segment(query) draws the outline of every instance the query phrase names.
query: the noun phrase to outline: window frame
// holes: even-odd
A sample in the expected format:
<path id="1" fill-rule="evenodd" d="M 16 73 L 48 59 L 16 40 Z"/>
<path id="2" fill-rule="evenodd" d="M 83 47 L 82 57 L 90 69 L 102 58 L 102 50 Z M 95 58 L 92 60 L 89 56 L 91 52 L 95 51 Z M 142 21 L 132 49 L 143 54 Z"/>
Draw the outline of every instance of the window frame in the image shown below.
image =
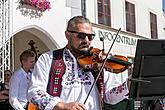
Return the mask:
<path id="1" fill-rule="evenodd" d="M 158 39 L 158 35 L 157 26 L 157 18 L 156 14 L 152 13 L 153 12 L 149 12 L 150 16 L 150 26 L 151 38 L 154 39 Z"/>
<path id="2" fill-rule="evenodd" d="M 105 0 L 97 0 L 97 2 L 98 8 L 97 6 L 98 12 L 98 24 L 102 24 L 107 26 L 111 26 L 111 15 L 110 4 L 110 0 L 106 0 L 109 2 L 107 3 L 105 3 Z M 105 12 L 106 8 L 104 7 L 107 7 L 107 13 Z M 100 5 L 101 7 L 102 8 L 99 7 Z M 101 10 L 102 11 L 99 10 L 100 8 Z"/>
<path id="3" fill-rule="evenodd" d="M 125 1 L 125 10 L 126 24 L 126 31 L 133 33 L 137 34 L 136 33 L 136 17 L 135 14 L 136 16 L 135 11 L 135 4 L 131 3 L 127 1 Z"/>

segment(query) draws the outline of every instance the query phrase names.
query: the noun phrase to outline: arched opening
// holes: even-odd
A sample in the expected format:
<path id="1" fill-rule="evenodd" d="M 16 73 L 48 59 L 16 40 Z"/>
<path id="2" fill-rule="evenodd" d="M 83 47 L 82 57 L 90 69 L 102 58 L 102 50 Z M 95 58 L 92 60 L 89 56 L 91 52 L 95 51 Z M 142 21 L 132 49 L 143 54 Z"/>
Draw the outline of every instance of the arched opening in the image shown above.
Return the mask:
<path id="1" fill-rule="evenodd" d="M 50 35 L 50 34 L 46 32 L 46 31 L 41 28 L 37 26 L 33 25 L 34 26 L 29 26 L 24 28 L 20 30 L 16 33 L 15 33 L 11 39 L 11 52 L 12 56 L 11 61 L 11 65 L 13 69 L 14 70 L 19 68 L 20 66 L 20 64 L 19 57 L 22 52 L 27 49 L 31 49 L 32 45 L 34 47 L 35 51 L 36 51 L 38 56 L 43 53 L 47 51 L 59 48 L 59 46 L 55 41 Z M 32 41 L 35 42 L 31 45 L 29 44 L 31 40 Z"/>

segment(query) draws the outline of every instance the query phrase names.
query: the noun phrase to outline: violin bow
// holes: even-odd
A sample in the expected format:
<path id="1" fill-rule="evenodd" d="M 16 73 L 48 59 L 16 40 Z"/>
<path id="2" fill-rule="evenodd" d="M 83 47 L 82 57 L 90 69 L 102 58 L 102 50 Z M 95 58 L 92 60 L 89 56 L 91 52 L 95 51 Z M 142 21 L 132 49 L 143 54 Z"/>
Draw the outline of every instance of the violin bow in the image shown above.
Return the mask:
<path id="1" fill-rule="evenodd" d="M 91 87 L 84 102 L 84 104 L 85 104 L 94 86 L 99 78 L 100 75 L 104 68 L 106 62 L 109 54 L 111 50 L 118 35 L 121 30 L 121 28 L 118 29 L 120 30 L 118 30 L 116 35 L 111 45 L 107 54 L 106 55 L 105 59 L 102 64 L 99 72 L 94 82 L 93 82 Z"/>

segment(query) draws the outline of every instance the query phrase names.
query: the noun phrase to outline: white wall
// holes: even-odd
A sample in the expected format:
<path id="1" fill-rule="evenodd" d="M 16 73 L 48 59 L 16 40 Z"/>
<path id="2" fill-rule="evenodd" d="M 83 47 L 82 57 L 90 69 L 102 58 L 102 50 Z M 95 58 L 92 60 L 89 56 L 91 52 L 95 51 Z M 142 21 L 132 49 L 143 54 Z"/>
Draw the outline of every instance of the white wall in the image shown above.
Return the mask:
<path id="1" fill-rule="evenodd" d="M 32 25 L 38 25 L 36 26 L 40 27 L 48 33 L 49 33 L 51 37 L 53 37 L 60 47 L 61 47 L 65 46 L 67 41 L 66 40 L 64 34 L 65 29 L 66 25 L 66 9 L 67 9 L 65 5 L 66 5 L 65 0 L 50 0 L 51 4 L 51 9 L 46 11 L 42 13 L 43 15 L 41 17 L 37 18 L 30 18 L 32 17 L 28 14 L 24 16 L 21 12 L 21 9 L 18 9 L 18 7 L 19 3 L 14 0 L 13 0 L 11 4 L 12 4 L 12 14 L 11 12 L 12 20 L 12 27 L 11 36 L 24 29 L 31 26 Z M 63 37 L 64 37 L 64 39 L 60 39 Z"/>
<path id="2" fill-rule="evenodd" d="M 162 6 L 162 0 L 126 0 L 127 1 L 131 3 L 135 4 L 136 23 L 136 33 L 137 35 L 149 38 L 151 38 L 150 29 L 150 17 L 149 12 L 151 12 L 157 15 L 157 20 L 158 34 L 158 38 L 162 38 L 161 39 L 165 38 L 165 30 L 162 28 L 165 28 L 165 16 L 163 15 Z M 111 27 L 117 29 L 121 27 L 124 32 L 126 29 L 125 9 L 125 0 L 115 0 L 110 0 L 111 6 Z M 98 7 L 93 5 L 97 5 L 97 0 L 90 0 L 90 2 L 87 0 L 87 6 L 88 12 L 87 17 L 89 17 L 93 23 L 98 23 L 97 8 Z M 96 8 L 94 11 L 93 9 L 94 7 Z M 91 5 L 88 4 L 90 3 Z"/>
<path id="3" fill-rule="evenodd" d="M 50 1 L 51 3 L 51 9 L 46 11 L 41 14 L 43 14 L 41 17 L 37 18 L 31 18 L 30 15 L 25 15 L 27 16 L 22 15 L 21 11 L 22 10 L 18 8 L 19 4 L 16 0 L 10 2 L 12 2 L 11 8 L 12 10 L 11 16 L 12 20 L 11 27 L 11 35 L 13 35 L 22 30 L 30 26 L 31 25 L 36 25 L 44 30 L 48 33 L 49 33 L 51 37 L 53 37 L 60 47 L 61 47 L 65 46 L 67 42 L 64 36 L 64 32 L 66 27 L 67 20 L 71 18 L 72 16 L 77 15 L 81 15 L 81 0 L 71 0 L 73 1 L 67 0 L 60 0 Z M 165 38 L 165 29 L 164 31 L 165 25 L 165 16 L 163 16 L 162 7 L 162 1 L 160 0 L 126 0 L 131 3 L 135 4 L 136 24 L 136 34 L 145 37 L 150 38 L 150 21 L 149 23 L 150 18 L 149 13 L 150 11 L 157 15 L 158 25 L 158 37 L 161 38 Z M 111 0 L 111 27 L 117 29 L 121 27 L 124 32 L 126 30 L 125 11 L 125 0 Z M 86 11 L 87 16 L 92 22 L 97 24 L 98 20 L 97 13 L 97 0 L 86 0 L 87 13 Z M 61 37 L 64 37 L 64 38 L 65 39 L 61 39 Z"/>
<path id="4" fill-rule="evenodd" d="M 98 22 L 97 15 L 98 17 L 97 8 L 97 0 L 86 0 L 86 11 L 87 9 L 86 15 L 90 20 L 92 23 L 97 23 Z"/>
<path id="5" fill-rule="evenodd" d="M 136 19 L 140 22 L 137 22 L 137 34 L 141 35 L 145 37 L 151 38 L 150 35 L 151 37 L 150 28 L 150 12 L 154 13 L 155 15 L 156 13 L 157 19 L 157 24 L 158 34 L 158 38 L 162 38 L 164 37 L 165 39 L 165 30 L 164 32 L 163 27 L 165 27 L 165 16 L 163 16 L 162 5 L 162 0 L 136 0 L 137 5 L 136 10 L 137 8 L 137 12 L 136 17 L 139 17 Z"/>
<path id="6" fill-rule="evenodd" d="M 125 11 L 124 13 L 125 8 L 124 3 L 125 5 L 125 1 L 121 0 L 112 0 L 110 1 L 111 5 L 111 26 L 116 29 L 121 28 L 123 29 L 121 30 L 125 30 L 125 20 L 124 22 L 125 18 Z"/>

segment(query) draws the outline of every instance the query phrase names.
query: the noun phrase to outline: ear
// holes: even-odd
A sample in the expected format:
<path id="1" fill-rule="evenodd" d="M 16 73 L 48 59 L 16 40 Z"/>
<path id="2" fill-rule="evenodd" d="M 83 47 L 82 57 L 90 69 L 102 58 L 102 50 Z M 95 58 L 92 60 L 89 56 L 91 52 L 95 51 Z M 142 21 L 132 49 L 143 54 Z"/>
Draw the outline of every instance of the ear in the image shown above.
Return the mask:
<path id="1" fill-rule="evenodd" d="M 70 38 L 70 33 L 67 31 L 65 31 L 65 35 L 68 41 Z"/>

